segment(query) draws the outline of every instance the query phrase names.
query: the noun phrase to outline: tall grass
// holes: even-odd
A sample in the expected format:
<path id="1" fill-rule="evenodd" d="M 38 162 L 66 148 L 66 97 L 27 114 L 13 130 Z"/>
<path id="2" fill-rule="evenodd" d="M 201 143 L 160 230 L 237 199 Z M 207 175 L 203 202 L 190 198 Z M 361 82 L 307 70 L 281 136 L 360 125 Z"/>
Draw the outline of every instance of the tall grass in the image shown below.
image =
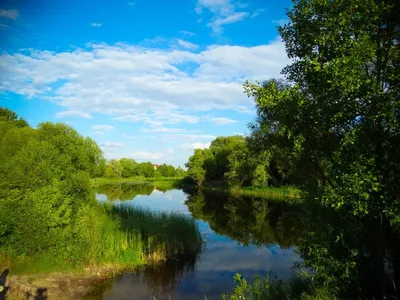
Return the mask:
<path id="1" fill-rule="evenodd" d="M 232 188 L 230 189 L 230 193 L 238 193 L 244 196 L 266 196 L 279 199 L 282 198 L 288 199 L 288 198 L 292 199 L 296 199 L 300 198 L 300 192 L 298 189 L 291 187 L 266 187 L 262 188 L 250 187 L 245 187 L 241 188 Z"/>
<path id="2" fill-rule="evenodd" d="M 266 197 L 276 199 L 290 199 L 294 200 L 296 199 L 300 199 L 300 190 L 293 187 L 264 187 L 260 188 L 254 187 L 237 187 L 229 186 L 225 180 L 220 181 L 207 182 L 203 185 L 203 189 L 217 191 L 228 193 L 232 195 L 238 195 L 254 197 Z"/>
<path id="3" fill-rule="evenodd" d="M 79 255 L 80 259 L 74 262 L 62 258 L 63 247 L 57 250 L 28 256 L 11 256 L 6 252 L 0 254 L 0 266 L 10 268 L 13 274 L 33 274 L 72 271 L 78 273 L 82 271 L 84 267 L 99 267 L 106 265 L 122 268 L 129 268 L 160 261 L 185 255 L 192 255 L 197 256 L 202 250 L 202 238 L 193 217 L 177 213 L 155 212 L 147 209 L 126 205 L 114 205 L 107 203 L 92 208 L 96 214 L 98 227 L 91 228 L 93 238 L 88 243 L 87 253 L 81 253 L 81 240 L 74 241 L 67 246 Z"/>
<path id="4" fill-rule="evenodd" d="M 135 253 L 142 259 L 158 259 L 174 257 L 181 255 L 196 254 L 200 253 L 202 245 L 202 239 L 198 228 L 193 218 L 189 216 L 173 212 L 157 212 L 127 204 L 106 206 L 109 215 L 119 226 L 120 235 L 116 239 L 119 244 L 119 249 L 135 249 Z M 115 249 L 115 243 L 110 245 L 111 249 Z M 103 245 L 104 249 L 108 249 L 110 246 Z"/>
<path id="5" fill-rule="evenodd" d="M 100 242 L 94 253 L 94 264 L 104 263 L 117 264 L 125 266 L 135 266 L 150 262 L 158 261 L 182 255 L 196 255 L 200 253 L 202 246 L 202 241 L 200 233 L 196 224 L 192 217 L 172 212 L 168 213 L 164 212 L 156 212 L 127 204 L 116 205 L 104 204 L 103 208 L 105 209 L 107 217 L 102 221 L 102 230 Z"/>

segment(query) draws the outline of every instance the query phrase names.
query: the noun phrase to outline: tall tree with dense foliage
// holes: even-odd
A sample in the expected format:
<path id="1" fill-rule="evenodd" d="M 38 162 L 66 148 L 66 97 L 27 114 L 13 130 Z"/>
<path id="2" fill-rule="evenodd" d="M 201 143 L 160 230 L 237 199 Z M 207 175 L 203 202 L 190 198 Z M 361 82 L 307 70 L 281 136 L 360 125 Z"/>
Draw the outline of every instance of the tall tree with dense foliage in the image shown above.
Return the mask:
<path id="1" fill-rule="evenodd" d="M 235 147 L 239 144 L 244 143 L 244 137 L 239 135 L 235 136 L 219 137 L 212 141 L 209 148 L 215 159 L 216 164 L 215 169 L 215 178 L 223 178 L 225 174 L 228 170 L 229 161 L 228 157 Z"/>
<path id="2" fill-rule="evenodd" d="M 136 176 L 138 175 L 138 169 L 137 171 L 138 166 L 138 163 L 133 159 L 125 158 L 121 158 L 120 161 L 119 160 L 122 170 L 122 177 L 126 178 Z"/>
<path id="3" fill-rule="evenodd" d="M 28 255 L 42 253 L 57 253 L 61 257 L 74 260 L 84 253 L 89 254 L 94 241 L 99 238 L 99 222 L 97 212 L 95 208 L 95 199 L 90 188 L 89 181 L 95 170 L 102 160 L 102 154 L 97 145 L 90 140 L 84 138 L 69 126 L 62 124 L 41 123 L 36 130 L 26 126 L 17 126 L 7 131 L 0 146 L 0 250 L 19 255 L 23 254 Z M 5 121 L 13 123 L 17 116 Z M 0 127 L 9 125 L 1 122 Z"/>
<path id="4" fill-rule="evenodd" d="M 167 177 L 174 177 L 176 175 L 176 171 L 174 167 L 171 165 L 163 164 L 159 166 L 158 165 L 157 171 L 162 175 L 160 176 Z"/>
<path id="5" fill-rule="evenodd" d="M 143 176 L 147 178 L 149 178 L 154 177 L 155 173 L 155 170 L 153 164 L 150 162 L 143 162 L 138 165 L 139 170 L 139 175 Z"/>
<path id="6" fill-rule="evenodd" d="M 121 165 L 120 161 L 119 161 L 115 159 L 112 159 L 107 162 L 105 173 L 106 178 L 121 178 L 123 173 L 123 169 Z"/>
<path id="7" fill-rule="evenodd" d="M 357 267 L 362 260 L 367 258 L 374 262 L 376 278 L 382 288 L 374 298 L 383 298 L 385 261 L 383 248 L 386 240 L 399 242 L 398 230 L 400 222 L 400 155 L 398 149 L 400 145 L 400 51 L 399 43 L 400 25 L 400 2 L 392 0 L 331 1 L 319 0 L 295 0 L 292 9 L 288 12 L 289 22 L 279 29 L 288 55 L 294 62 L 283 70 L 286 81 L 270 80 L 261 85 L 247 82 L 244 87 L 248 95 L 254 97 L 257 105 L 257 120 L 251 125 L 252 133 L 250 139 L 262 149 L 280 149 L 290 163 L 293 173 L 307 198 L 339 210 L 341 215 L 364 220 L 372 232 L 381 232 L 373 237 L 374 250 L 365 255 L 363 248 L 354 249 L 348 257 L 348 262 L 341 259 L 334 261 L 329 258 L 331 245 L 324 244 L 316 233 L 313 245 L 302 244 L 299 248 L 305 259 L 303 265 L 317 270 L 316 274 L 324 284 L 351 283 L 357 276 Z M 334 244 L 341 243 L 342 236 L 336 235 Z M 398 257 L 399 251 L 390 253 L 391 257 Z M 400 280 L 398 273 L 395 280 Z"/>
<path id="8" fill-rule="evenodd" d="M 246 83 L 245 88 L 249 96 L 253 96 L 256 100 L 258 116 L 257 120 L 252 126 L 252 138 L 265 147 L 279 146 L 291 154 L 288 158 L 295 162 L 299 175 L 303 172 L 300 182 L 305 189 L 322 202 L 337 208 L 344 207 L 356 215 L 374 214 L 392 222 L 399 222 L 400 168 L 399 160 L 400 132 L 399 114 L 400 110 L 400 50 L 399 46 L 400 4 L 396 1 L 351 1 L 297 0 L 288 14 L 289 22 L 279 29 L 289 57 L 295 61 L 282 71 L 291 85 L 273 79 L 262 85 Z"/>
<path id="9" fill-rule="evenodd" d="M 201 149 L 194 149 L 194 154 L 190 157 L 188 162 L 186 165 L 187 169 L 188 167 L 187 173 L 188 177 L 192 179 L 194 183 L 198 186 L 201 186 L 205 178 L 206 172 L 204 168 L 203 167 L 204 161 L 204 157 L 203 150 Z"/>

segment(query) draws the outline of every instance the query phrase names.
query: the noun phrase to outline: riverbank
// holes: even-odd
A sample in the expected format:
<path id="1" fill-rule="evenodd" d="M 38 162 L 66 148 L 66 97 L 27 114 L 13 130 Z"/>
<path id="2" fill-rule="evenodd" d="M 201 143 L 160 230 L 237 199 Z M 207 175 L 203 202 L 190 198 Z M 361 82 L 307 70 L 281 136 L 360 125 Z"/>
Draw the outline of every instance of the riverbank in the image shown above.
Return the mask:
<path id="1" fill-rule="evenodd" d="M 92 241 L 78 241 L 67 246 L 79 250 L 79 244 L 90 242 L 90 251 L 79 255 L 76 262 L 62 256 L 63 251 L 52 251 L 28 256 L 12 255 L 6 251 L 0 252 L 0 271 L 5 271 L 8 289 L 6 299 L 54 299 L 80 299 L 89 293 L 92 288 L 122 272 L 129 271 L 151 264 L 157 265 L 169 259 L 174 259 L 184 255 L 198 256 L 201 251 L 203 243 L 199 230 L 193 218 L 183 214 L 172 212 L 156 212 L 143 208 L 127 205 L 98 204 L 96 210 L 100 225 L 99 232 L 92 232 L 97 238 Z"/>
<path id="2" fill-rule="evenodd" d="M 233 195 L 243 196 L 260 197 L 266 197 L 276 199 L 290 199 L 295 200 L 300 198 L 300 190 L 292 187 L 265 187 L 261 188 L 251 187 L 230 187 L 226 181 L 217 181 L 215 182 L 207 182 L 203 184 L 203 189 L 217 191 L 227 193 Z"/>
<path id="3" fill-rule="evenodd" d="M 6 299 L 10 300 L 43 299 L 58 299 L 62 300 L 77 299 L 84 299 L 89 295 L 95 294 L 98 286 L 105 284 L 114 277 L 119 274 L 129 270 L 117 265 L 105 265 L 100 267 L 86 268 L 77 272 L 60 272 L 48 274 L 22 275 L 15 275 L 9 276 L 6 281 L 7 292 Z"/>

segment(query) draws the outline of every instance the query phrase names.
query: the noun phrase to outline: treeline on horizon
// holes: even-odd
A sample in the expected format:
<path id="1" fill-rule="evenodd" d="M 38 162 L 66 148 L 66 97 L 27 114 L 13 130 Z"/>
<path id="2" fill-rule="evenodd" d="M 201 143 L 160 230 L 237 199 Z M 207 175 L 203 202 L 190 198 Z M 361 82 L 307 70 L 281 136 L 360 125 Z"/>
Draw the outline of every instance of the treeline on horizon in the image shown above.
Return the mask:
<path id="1" fill-rule="evenodd" d="M 103 167 L 100 177 L 104 177 L 112 179 L 115 178 L 129 178 L 133 177 L 142 176 L 147 178 L 160 177 L 178 177 L 182 178 L 186 175 L 186 171 L 180 167 L 176 168 L 174 166 L 166 164 L 162 164 L 155 168 L 152 162 L 137 162 L 133 159 L 127 158 L 121 158 L 120 160 L 112 159 L 107 162 Z"/>
<path id="2" fill-rule="evenodd" d="M 201 186 L 204 182 L 221 181 L 227 181 L 229 185 L 235 187 L 250 186 L 260 188 L 268 186 L 281 186 L 295 183 L 291 177 L 290 167 L 287 160 L 282 157 L 280 152 L 276 151 L 272 148 L 259 151 L 252 143 L 249 137 L 238 135 L 234 136 L 218 137 L 212 141 L 208 149 L 195 149 L 187 164 L 187 176 L 196 186 Z"/>

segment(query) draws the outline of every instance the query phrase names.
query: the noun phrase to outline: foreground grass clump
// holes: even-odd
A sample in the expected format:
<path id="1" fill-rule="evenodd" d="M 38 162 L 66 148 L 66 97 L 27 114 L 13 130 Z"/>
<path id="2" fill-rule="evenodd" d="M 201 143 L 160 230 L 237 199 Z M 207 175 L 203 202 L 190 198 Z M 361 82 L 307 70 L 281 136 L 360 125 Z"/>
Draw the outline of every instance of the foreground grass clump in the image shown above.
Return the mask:
<path id="1" fill-rule="evenodd" d="M 192 255 L 197 256 L 202 250 L 202 241 L 200 233 L 194 219 L 188 216 L 177 213 L 155 212 L 134 206 L 105 204 L 92 206 L 92 212 L 96 214 L 96 226 L 91 228 L 93 239 L 88 242 L 83 249 L 81 239 L 72 240 L 68 246 L 55 245 L 58 247 L 48 249 L 48 251 L 33 253 L 29 255 L 22 255 L 8 251 L 0 251 L 0 266 L 4 268 L 10 268 L 14 275 L 20 275 L 60 272 L 69 272 L 80 273 L 85 268 L 90 267 L 113 266 L 119 269 L 134 267 L 184 255 Z M 72 259 L 64 258 L 63 252 L 76 252 L 80 259 Z"/>
<path id="2" fill-rule="evenodd" d="M 156 212 L 146 209 L 130 205 L 123 204 L 121 205 L 106 205 L 105 207 L 112 222 L 108 223 L 106 228 L 103 233 L 104 239 L 101 244 L 102 252 L 101 257 L 107 261 L 118 257 L 119 262 L 124 263 L 137 260 L 139 263 L 148 260 L 157 260 L 184 255 L 199 254 L 202 246 L 202 241 L 200 233 L 196 224 L 192 217 L 172 212 Z"/>
<path id="3" fill-rule="evenodd" d="M 240 300 L 244 299 L 249 300 L 272 300 L 285 299 L 289 300 L 293 299 L 312 300 L 325 300 L 332 299 L 332 296 L 325 289 L 315 288 L 309 280 L 304 279 L 297 277 L 295 277 L 288 281 L 277 280 L 269 276 L 262 280 L 257 276 L 254 277 L 254 281 L 250 283 L 240 275 L 236 274 L 234 278 L 237 285 L 234 289 L 231 294 L 222 295 L 222 300 Z"/>

